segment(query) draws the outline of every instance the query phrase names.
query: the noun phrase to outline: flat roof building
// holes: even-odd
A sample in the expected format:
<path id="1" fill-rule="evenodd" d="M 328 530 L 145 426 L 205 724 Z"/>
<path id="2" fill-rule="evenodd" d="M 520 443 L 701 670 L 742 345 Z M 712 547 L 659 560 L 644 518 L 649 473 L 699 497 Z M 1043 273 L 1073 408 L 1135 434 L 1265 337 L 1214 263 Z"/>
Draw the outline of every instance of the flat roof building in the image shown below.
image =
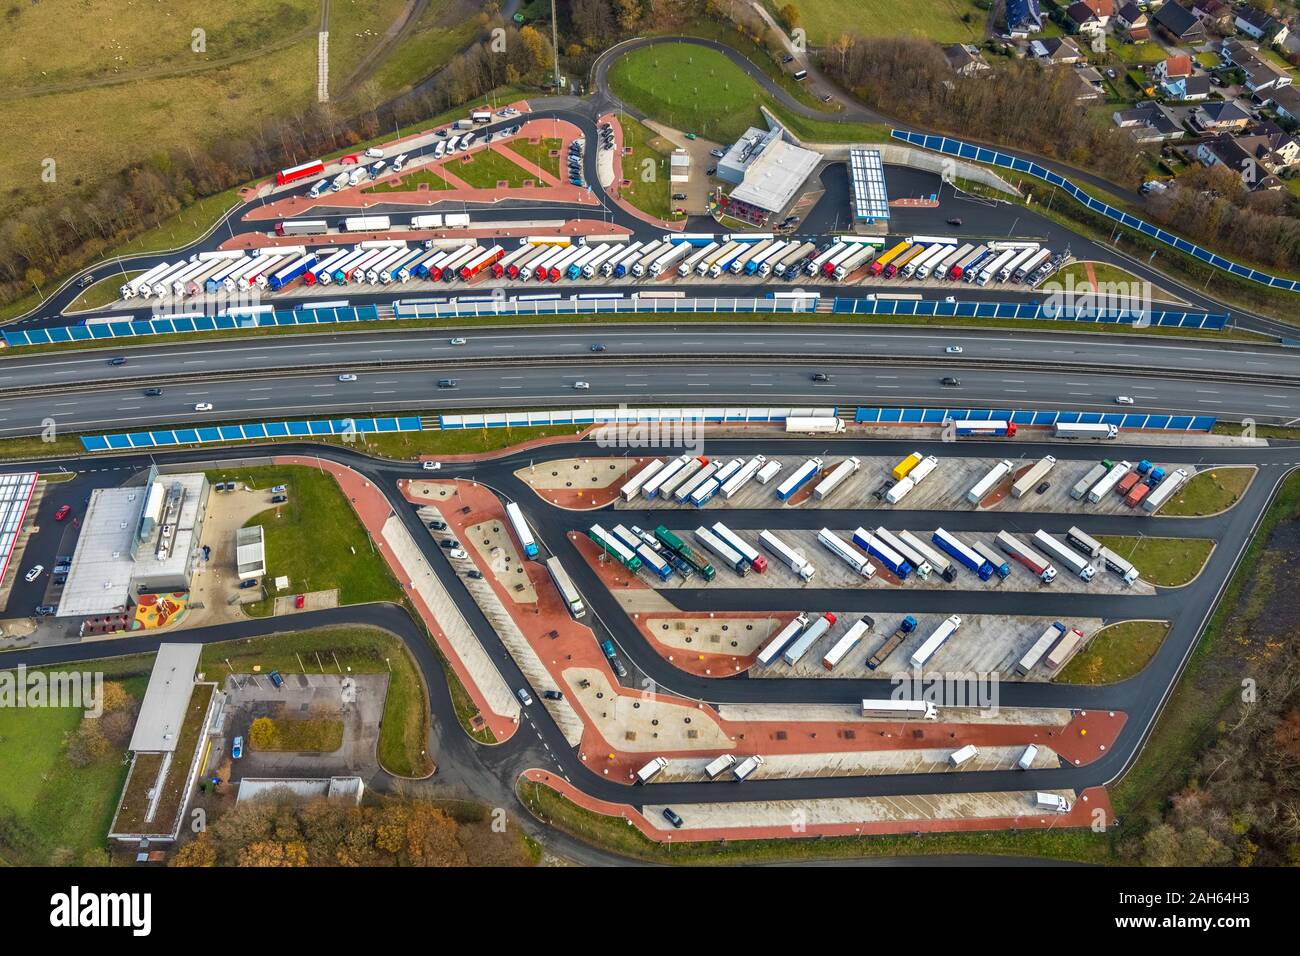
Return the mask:
<path id="1" fill-rule="evenodd" d="M 337 776 L 328 778 L 241 778 L 236 802 L 243 802 L 284 793 L 306 800 L 324 798 L 332 802 L 360 804 L 365 788 L 362 779 L 357 776 Z"/>
<path id="2" fill-rule="evenodd" d="M 854 221 L 868 223 L 888 222 L 890 214 L 883 166 L 879 150 L 862 147 L 851 147 L 849 157 L 849 171 Z"/>
<path id="3" fill-rule="evenodd" d="M 202 648 L 199 644 L 163 643 L 159 647 L 129 747 L 132 752 L 171 752 L 176 749 L 177 737 L 191 697 Z"/>
<path id="4" fill-rule="evenodd" d="M 742 183 L 730 193 L 730 200 L 772 212 L 779 212 L 789 204 L 822 160 L 820 154 L 778 139 L 768 145 L 746 170 Z"/>
<path id="5" fill-rule="evenodd" d="M 236 561 L 238 577 L 241 581 L 259 578 L 266 573 L 264 537 L 262 525 L 239 528 L 236 532 Z"/>

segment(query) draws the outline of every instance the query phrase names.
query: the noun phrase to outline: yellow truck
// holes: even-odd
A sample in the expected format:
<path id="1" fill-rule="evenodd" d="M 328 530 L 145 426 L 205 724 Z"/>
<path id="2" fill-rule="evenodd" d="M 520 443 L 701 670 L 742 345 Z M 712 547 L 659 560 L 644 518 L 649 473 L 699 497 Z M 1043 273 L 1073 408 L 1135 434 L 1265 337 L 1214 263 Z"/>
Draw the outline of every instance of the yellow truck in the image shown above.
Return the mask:
<path id="1" fill-rule="evenodd" d="M 891 473 L 894 480 L 899 481 L 906 477 L 924 458 L 919 452 L 914 452 L 898 463 L 893 469 Z"/>

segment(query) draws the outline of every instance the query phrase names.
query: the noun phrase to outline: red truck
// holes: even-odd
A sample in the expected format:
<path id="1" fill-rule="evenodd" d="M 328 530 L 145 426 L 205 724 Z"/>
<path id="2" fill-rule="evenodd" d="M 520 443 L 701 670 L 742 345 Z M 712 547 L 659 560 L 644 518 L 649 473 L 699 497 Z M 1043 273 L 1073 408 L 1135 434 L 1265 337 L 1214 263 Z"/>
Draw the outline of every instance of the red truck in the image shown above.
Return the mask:
<path id="1" fill-rule="evenodd" d="M 1116 487 L 1116 493 L 1122 497 L 1128 494 L 1139 480 L 1141 476 L 1135 471 L 1130 471 L 1119 481 Z"/>

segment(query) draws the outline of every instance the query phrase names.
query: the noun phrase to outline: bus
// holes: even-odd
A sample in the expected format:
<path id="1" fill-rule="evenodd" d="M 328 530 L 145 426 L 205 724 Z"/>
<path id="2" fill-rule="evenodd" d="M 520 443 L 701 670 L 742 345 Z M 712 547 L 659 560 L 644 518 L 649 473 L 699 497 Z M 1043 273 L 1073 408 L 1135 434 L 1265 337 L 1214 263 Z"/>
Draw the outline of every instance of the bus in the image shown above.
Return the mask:
<path id="1" fill-rule="evenodd" d="M 573 618 L 578 621 L 585 616 L 586 608 L 579 593 L 558 558 L 553 556 L 545 560 L 546 567 L 557 590 Z"/>
<path id="2" fill-rule="evenodd" d="M 505 506 L 506 514 L 512 527 L 527 558 L 536 558 L 538 554 L 538 548 L 520 508 L 517 503 L 511 502 Z"/>

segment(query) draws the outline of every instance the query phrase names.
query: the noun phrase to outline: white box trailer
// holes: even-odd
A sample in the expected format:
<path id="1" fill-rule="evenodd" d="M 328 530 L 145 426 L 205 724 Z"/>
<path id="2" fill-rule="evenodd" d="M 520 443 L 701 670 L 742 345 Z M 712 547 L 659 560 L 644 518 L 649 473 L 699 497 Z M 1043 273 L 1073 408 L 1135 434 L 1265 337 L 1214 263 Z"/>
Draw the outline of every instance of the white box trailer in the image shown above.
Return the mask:
<path id="1" fill-rule="evenodd" d="M 749 245 L 741 254 L 730 261 L 726 270 L 731 274 L 738 275 L 743 273 L 746 267 L 752 259 L 773 244 L 774 240 L 763 240 Z"/>
<path id="2" fill-rule="evenodd" d="M 667 500 L 675 496 L 675 492 L 705 466 L 707 459 L 701 458 L 690 458 L 682 467 L 660 484 L 657 495 L 663 500 Z"/>
<path id="3" fill-rule="evenodd" d="M 1087 495 L 1087 500 L 1091 503 L 1098 503 L 1110 492 L 1121 479 L 1126 474 L 1132 469 L 1133 465 L 1127 461 L 1120 461 L 1112 466 L 1105 476 L 1090 489 Z"/>
<path id="4" fill-rule="evenodd" d="M 968 243 L 958 246 L 948 247 L 948 251 L 937 262 L 929 264 L 927 275 L 931 275 L 936 279 L 942 279 L 946 278 L 952 267 L 962 260 L 974 250 L 974 244 Z"/>
<path id="5" fill-rule="evenodd" d="M 1073 486 L 1070 493 L 1071 497 L 1076 500 L 1082 499 L 1090 488 L 1108 472 L 1108 466 L 1103 463 L 1098 463 L 1091 468 L 1088 473 Z"/>
<path id="6" fill-rule="evenodd" d="M 1012 462 L 1008 460 L 1003 460 L 990 469 L 967 493 L 967 501 L 972 504 L 978 505 L 1006 475 L 1010 473 L 1014 467 Z"/>
<path id="7" fill-rule="evenodd" d="M 1027 259 L 1016 267 L 1011 276 L 1012 281 L 1019 283 L 1031 276 L 1051 257 L 1050 249 L 1040 249 Z"/>
<path id="8" fill-rule="evenodd" d="M 889 699 L 863 699 L 861 713 L 863 717 L 898 720 L 918 719 L 937 720 L 939 715 L 937 705 L 930 701 L 912 700 Z"/>
<path id="9" fill-rule="evenodd" d="M 642 486 L 641 493 L 648 499 L 656 497 L 662 484 L 683 468 L 689 461 L 693 460 L 691 456 L 684 454 L 667 462 L 664 467 L 652 475 Z"/>
<path id="10" fill-rule="evenodd" d="M 854 623 L 847 632 L 838 639 L 823 658 L 822 665 L 826 670 L 833 670 L 861 641 L 874 625 L 874 621 L 868 616 L 863 616 L 860 620 Z"/>
<path id="11" fill-rule="evenodd" d="M 925 665 L 950 637 L 958 630 L 962 622 L 960 616 L 952 615 L 943 621 L 917 649 L 910 657 L 910 663 L 913 668 L 919 668 Z"/>
<path id="12" fill-rule="evenodd" d="M 828 613 L 815 621 L 793 642 L 789 645 L 783 655 L 783 661 L 789 666 L 794 666 L 829 629 L 834 625 L 836 618 L 835 614 Z"/>
<path id="13" fill-rule="evenodd" d="M 618 270 L 622 268 L 624 276 L 631 266 L 638 258 L 647 246 L 641 242 L 637 242 L 622 249 L 622 254 L 608 260 L 602 268 L 602 274 L 619 277 Z"/>
<path id="14" fill-rule="evenodd" d="M 905 541 L 884 527 L 876 527 L 874 534 L 877 539 L 899 554 L 912 565 L 914 573 L 921 579 L 927 579 L 934 569 L 925 556 L 913 548 Z"/>
<path id="15" fill-rule="evenodd" d="M 1096 573 L 1096 569 L 1071 548 L 1042 529 L 1038 529 L 1033 536 L 1034 541 L 1051 557 L 1055 559 L 1075 573 L 1078 577 L 1086 582 L 1092 580 Z"/>
<path id="16" fill-rule="evenodd" d="M 758 454 L 747 462 L 722 484 L 720 491 L 724 499 L 731 499 L 747 483 L 754 477 L 767 461 L 766 457 Z"/>
<path id="17" fill-rule="evenodd" d="M 774 478 L 781 470 L 783 466 L 781 462 L 775 460 L 771 460 L 761 467 L 756 476 L 756 480 L 761 484 L 766 484 Z"/>
<path id="18" fill-rule="evenodd" d="M 342 225 L 343 231 L 354 232 L 388 231 L 391 229 L 391 219 L 387 216 L 354 216 L 344 218 Z"/>
<path id="19" fill-rule="evenodd" d="M 1148 512 L 1154 512 L 1169 499 L 1178 488 L 1188 479 L 1189 475 L 1186 469 L 1180 468 L 1165 477 L 1144 499 L 1142 503 L 1143 509 Z"/>
<path id="20" fill-rule="evenodd" d="M 974 759 L 980 753 L 976 745 L 968 744 L 952 752 L 949 756 L 949 763 L 952 768 L 956 769 Z"/>
<path id="21" fill-rule="evenodd" d="M 818 532 L 818 540 L 830 551 L 847 564 L 856 573 L 868 579 L 874 576 L 876 569 L 867 558 L 829 529 L 824 527 Z"/>
<path id="22" fill-rule="evenodd" d="M 678 261 L 686 258 L 695 248 L 685 243 L 673 244 L 669 249 L 663 251 L 649 264 L 648 275 L 653 278 L 657 278 L 669 269 L 674 267 Z"/>
<path id="23" fill-rule="evenodd" d="M 186 284 L 185 294 L 190 297 L 205 292 L 207 280 L 226 269 L 228 265 L 227 261 L 208 261 L 204 263 L 206 268 L 197 275 L 191 278 Z"/>
<path id="24" fill-rule="evenodd" d="M 694 272 L 701 261 L 705 260 L 710 255 L 722 247 L 718 242 L 714 241 L 703 247 L 694 250 L 685 261 L 678 265 L 677 272 L 679 277 L 686 278 Z"/>
<path id="25" fill-rule="evenodd" d="M 739 575 L 743 577 L 750 571 L 750 564 L 742 554 L 733 548 L 707 527 L 699 526 L 693 533 L 703 546 Z"/>
<path id="26" fill-rule="evenodd" d="M 726 242 L 718 249 L 701 259 L 695 268 L 698 276 L 706 276 L 717 262 L 732 254 L 741 244 L 733 240 Z"/>
<path id="27" fill-rule="evenodd" d="M 875 247 L 868 245 L 863 245 L 845 259 L 837 264 L 833 270 L 832 277 L 835 281 L 842 281 L 870 262 L 875 256 L 877 251 Z"/>
<path id="28" fill-rule="evenodd" d="M 1046 656 L 1045 661 L 1048 668 L 1055 672 L 1060 670 L 1074 655 L 1081 647 L 1085 637 L 1079 629 L 1073 627 L 1055 645 Z"/>
<path id="29" fill-rule="evenodd" d="M 1069 423 L 1057 422 L 1054 427 L 1054 437 L 1069 439 L 1100 439 L 1104 440 L 1117 438 L 1118 433 L 1118 427 L 1112 424 L 1100 423 Z"/>
<path id="30" fill-rule="evenodd" d="M 787 433 L 798 432 L 812 434 L 820 433 L 833 434 L 844 433 L 846 426 L 842 419 L 832 416 L 788 416 L 785 420 L 785 429 Z"/>
<path id="31" fill-rule="evenodd" d="M 790 241 L 782 240 L 776 240 L 759 254 L 754 257 L 746 271 L 761 278 L 770 274 L 772 264 L 780 259 L 793 245 Z"/>
<path id="32" fill-rule="evenodd" d="M 833 468 L 829 474 L 813 487 L 813 496 L 818 500 L 823 500 L 850 476 L 859 470 L 861 463 L 857 457 L 851 457 Z"/>
<path id="33" fill-rule="evenodd" d="M 826 250 L 806 264 L 804 268 L 805 274 L 810 277 L 820 275 L 825 264 L 849 249 L 848 243 L 836 242 Z"/>
<path id="34" fill-rule="evenodd" d="M 743 781 L 755 772 L 764 762 L 764 757 L 757 755 L 753 755 L 746 758 L 733 768 L 733 777 L 738 781 Z"/>
<path id="35" fill-rule="evenodd" d="M 1005 282 L 1011 279 L 1017 269 L 1036 255 L 1038 251 L 1036 247 L 1022 250 L 1000 268 L 995 278 L 999 282 Z"/>
<path id="36" fill-rule="evenodd" d="M 636 779 L 638 784 L 645 784 L 667 767 L 667 760 L 661 756 L 657 756 L 650 761 L 636 772 Z"/>
<path id="37" fill-rule="evenodd" d="M 785 648 L 809 623 L 806 615 L 799 614 L 761 648 L 757 655 L 757 662 L 764 666 L 770 665 L 782 652 Z"/>
<path id="38" fill-rule="evenodd" d="M 1048 455 L 1039 460 L 1012 485 L 1011 492 L 1012 497 L 1018 499 L 1023 497 L 1031 491 L 1053 468 L 1057 460 L 1054 456 Z"/>
<path id="39" fill-rule="evenodd" d="M 733 767 L 737 763 L 737 759 L 733 754 L 725 753 L 719 756 L 707 764 L 704 771 L 709 780 L 715 780 L 722 774 Z"/>
<path id="40" fill-rule="evenodd" d="M 936 456 L 931 455 L 926 457 L 920 462 L 908 473 L 906 477 L 912 480 L 914 484 L 918 484 L 931 474 L 937 466 L 939 462 Z"/>
<path id="41" fill-rule="evenodd" d="M 933 547 L 908 530 L 903 530 L 898 533 L 898 538 L 920 556 L 924 563 L 928 563 L 933 571 L 938 573 L 947 580 L 953 580 L 954 572 L 951 560 Z"/>
<path id="42" fill-rule="evenodd" d="M 596 247 L 598 250 L 597 255 L 583 264 L 582 271 L 584 279 L 592 279 L 605 263 L 621 253 L 625 246 L 610 244 L 601 244 Z"/>
<path id="43" fill-rule="evenodd" d="M 631 501 L 638 496 L 643 485 L 666 464 L 663 459 L 654 459 L 641 469 L 620 488 L 620 495 L 624 501 Z"/>
<path id="44" fill-rule="evenodd" d="M 811 242 L 803 242 L 781 254 L 775 263 L 769 262 L 771 274 L 779 278 L 786 278 L 792 273 L 797 274 L 802 268 L 802 264 L 816 249 L 816 245 Z"/>
<path id="45" fill-rule="evenodd" d="M 673 491 L 673 498 L 678 503 L 684 503 L 690 495 L 714 476 L 719 470 L 721 466 L 718 461 L 710 461 L 692 475 Z"/>
<path id="46" fill-rule="evenodd" d="M 760 541 L 772 555 L 788 567 L 804 581 L 810 580 L 815 574 L 815 569 L 801 552 L 787 545 L 768 530 L 763 530 L 759 535 Z"/>
<path id="47" fill-rule="evenodd" d="M 1035 805 L 1038 809 L 1049 810 L 1060 813 L 1068 813 L 1073 807 L 1069 800 L 1056 794 L 1041 792 L 1036 792 Z"/>
<path id="48" fill-rule="evenodd" d="M 1048 626 L 1019 660 L 1014 668 L 1020 676 L 1027 676 L 1066 632 L 1066 626 L 1058 621 Z"/>

